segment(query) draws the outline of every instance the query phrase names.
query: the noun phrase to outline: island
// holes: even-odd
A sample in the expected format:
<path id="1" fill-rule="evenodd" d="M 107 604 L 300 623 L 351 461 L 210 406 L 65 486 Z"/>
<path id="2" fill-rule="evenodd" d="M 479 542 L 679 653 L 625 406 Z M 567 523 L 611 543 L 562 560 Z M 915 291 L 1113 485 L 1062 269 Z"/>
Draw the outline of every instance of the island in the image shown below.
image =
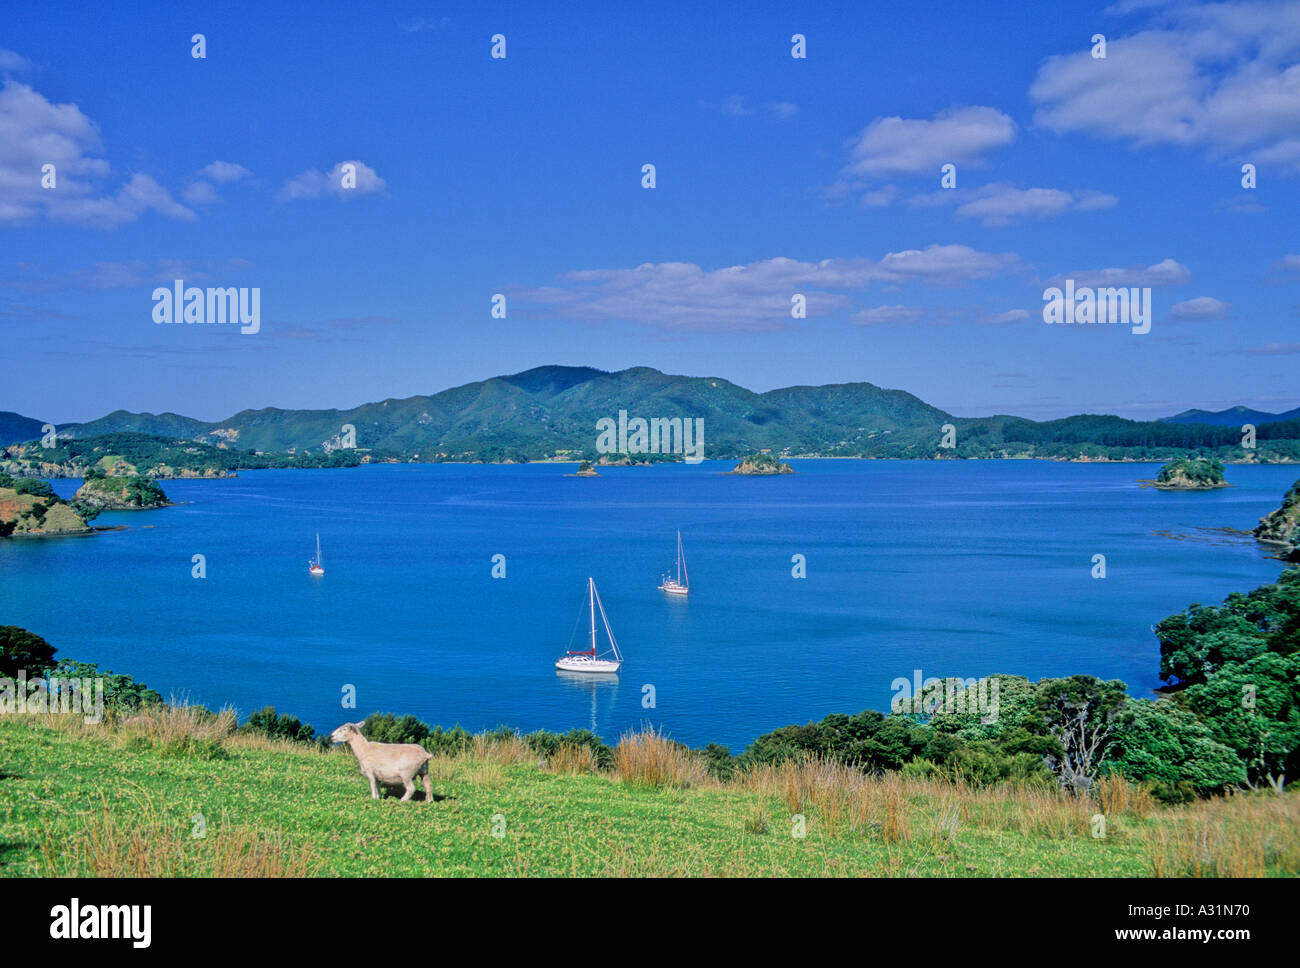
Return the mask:
<path id="1" fill-rule="evenodd" d="M 96 469 L 87 470 L 85 481 L 74 495 L 74 503 L 98 510 L 146 510 L 170 506 L 168 498 L 156 481 L 144 475 L 109 476 Z"/>
<path id="2" fill-rule="evenodd" d="M 760 476 L 795 473 L 790 465 L 770 455 L 760 454 L 745 456 L 738 465 L 727 473 L 732 474 Z"/>
<path id="3" fill-rule="evenodd" d="M 1297 481 L 1286 494 L 1280 507 L 1261 519 L 1259 524 L 1252 532 L 1257 539 L 1266 543 L 1283 546 L 1281 557 L 1286 561 L 1300 562 L 1300 481 Z"/>
<path id="4" fill-rule="evenodd" d="M 1161 490 L 1201 490 L 1221 488 L 1232 486 L 1225 481 L 1223 463 L 1215 458 L 1177 458 L 1164 465 L 1154 481 L 1142 482 Z"/>
<path id="5" fill-rule="evenodd" d="M 95 530 L 86 523 L 96 512 L 76 507 L 58 497 L 46 481 L 38 479 L 17 479 L 6 473 L 0 471 L 0 537 L 74 535 L 93 534 Z"/>
<path id="6" fill-rule="evenodd" d="M 598 477 L 599 475 L 592 465 L 590 461 L 585 460 L 580 463 L 579 469 L 573 474 L 566 476 L 587 477 Z"/>

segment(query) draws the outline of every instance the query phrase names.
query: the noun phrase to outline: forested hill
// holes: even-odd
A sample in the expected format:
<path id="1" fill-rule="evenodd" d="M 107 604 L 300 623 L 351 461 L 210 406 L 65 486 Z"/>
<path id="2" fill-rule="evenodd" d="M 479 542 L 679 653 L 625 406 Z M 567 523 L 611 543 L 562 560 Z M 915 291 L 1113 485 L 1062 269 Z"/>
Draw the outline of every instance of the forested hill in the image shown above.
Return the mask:
<path id="1" fill-rule="evenodd" d="M 718 377 L 679 377 L 641 366 L 612 373 L 586 367 L 547 366 L 451 388 L 433 395 L 386 400 L 341 410 L 250 409 L 210 424 L 172 413 L 138 415 L 120 410 L 88 423 L 58 426 L 60 443 L 108 434 L 134 433 L 210 445 L 242 454 L 320 455 L 354 448 L 363 460 L 535 460 L 553 457 L 596 457 L 597 422 L 606 417 L 703 419 L 705 457 L 733 458 L 765 450 L 789 456 L 853 456 L 890 458 L 1013 457 L 1166 459 L 1195 450 L 1226 459 L 1300 459 L 1300 419 L 1260 425 L 1256 450 L 1243 450 L 1240 426 L 1131 421 L 1117 416 L 1081 415 L 1044 423 L 1006 415 L 960 419 L 907 393 L 864 383 L 787 387 L 758 394 Z M 0 428 L 22 428 L 20 415 L 10 414 Z"/>

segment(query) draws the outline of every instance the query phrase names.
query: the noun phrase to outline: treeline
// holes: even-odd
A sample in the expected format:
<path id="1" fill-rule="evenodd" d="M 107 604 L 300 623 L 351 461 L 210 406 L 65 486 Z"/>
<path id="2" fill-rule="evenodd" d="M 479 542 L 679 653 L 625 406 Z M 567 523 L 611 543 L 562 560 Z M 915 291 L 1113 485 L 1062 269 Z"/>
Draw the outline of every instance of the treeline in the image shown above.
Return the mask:
<path id="1" fill-rule="evenodd" d="M 90 437 L 59 439 L 54 446 L 46 447 L 37 442 L 13 445 L 0 451 L 0 465 L 15 475 L 51 476 L 41 468 L 51 465 L 61 466 L 71 476 L 84 476 L 87 469 L 118 459 L 132 465 L 143 475 L 149 476 L 161 466 L 197 474 L 233 473 L 239 470 L 302 468 L 355 467 L 361 462 L 354 450 L 336 450 L 328 454 L 316 451 L 299 454 L 258 454 L 253 451 L 219 447 L 194 441 L 162 437 L 136 432 L 118 432 Z"/>

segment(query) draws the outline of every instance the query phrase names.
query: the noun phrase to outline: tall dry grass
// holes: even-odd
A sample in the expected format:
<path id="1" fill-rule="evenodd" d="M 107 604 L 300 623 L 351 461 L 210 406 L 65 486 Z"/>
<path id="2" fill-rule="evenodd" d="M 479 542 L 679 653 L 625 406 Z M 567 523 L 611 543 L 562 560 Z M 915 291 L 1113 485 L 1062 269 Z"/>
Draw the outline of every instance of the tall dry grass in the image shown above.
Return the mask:
<path id="1" fill-rule="evenodd" d="M 887 843 L 899 843 L 910 839 L 915 808 L 910 800 L 917 792 L 935 786 L 934 781 L 906 779 L 896 772 L 873 776 L 840 762 L 814 757 L 806 757 L 756 768 L 738 775 L 734 782 L 741 789 L 779 798 L 791 814 L 808 816 L 830 837 L 844 831 L 874 833 Z"/>
<path id="2" fill-rule="evenodd" d="M 222 825 L 205 831 L 205 836 L 196 838 L 190 822 L 163 818 L 149 807 L 143 819 L 119 820 L 107 800 L 102 800 L 100 806 L 84 815 L 83 823 L 70 838 L 57 838 L 47 830 L 40 846 L 40 876 L 156 877 L 208 876 L 217 877 L 311 877 L 320 871 L 322 863 L 308 847 L 296 847 L 286 844 L 279 830 L 262 831 Z"/>
<path id="3" fill-rule="evenodd" d="M 519 733 L 513 732 L 504 735 L 483 733 L 475 734 L 472 754 L 475 758 L 483 760 L 494 760 L 504 766 L 535 762 L 537 758 L 536 754 Z"/>
<path id="4" fill-rule="evenodd" d="M 624 733 L 614 751 L 616 773 L 623 782 L 651 787 L 670 787 L 682 789 L 710 784 L 712 780 L 707 764 L 671 740 L 664 734 L 647 726 L 637 731 Z"/>
<path id="5" fill-rule="evenodd" d="M 136 734 L 147 736 L 162 746 L 173 745 L 188 740 L 222 742 L 233 733 L 238 724 L 237 713 L 228 706 L 215 713 L 203 707 L 184 703 L 175 702 L 149 707 L 137 714 L 118 721 L 118 731 L 128 735 Z"/>
<path id="6" fill-rule="evenodd" d="M 1284 876 L 1300 876 L 1300 795 L 1256 792 L 1231 796 L 1224 802 L 1206 801 L 1167 811 L 1161 824 L 1144 828 L 1139 835 L 1149 859 L 1151 874 L 1157 877 L 1261 877 L 1271 873 Z"/>
<path id="7" fill-rule="evenodd" d="M 548 771 L 560 775 L 579 775 L 595 773 L 598 769 L 594 751 L 588 746 L 569 743 L 561 743 L 546 761 Z"/>

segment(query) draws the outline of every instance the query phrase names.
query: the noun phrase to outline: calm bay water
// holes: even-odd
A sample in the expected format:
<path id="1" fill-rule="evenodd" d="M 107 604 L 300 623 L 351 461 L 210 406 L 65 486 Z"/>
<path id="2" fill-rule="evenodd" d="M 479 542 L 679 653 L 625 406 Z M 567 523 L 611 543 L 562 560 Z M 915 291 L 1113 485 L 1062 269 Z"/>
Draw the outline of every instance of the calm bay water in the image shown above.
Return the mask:
<path id="1" fill-rule="evenodd" d="M 1232 490 L 1164 493 L 1138 487 L 1159 465 L 1016 462 L 793 461 L 799 473 L 772 479 L 721 476 L 731 463 L 606 469 L 598 479 L 565 478 L 568 466 L 387 465 L 344 470 L 248 472 L 229 480 L 163 482 L 171 499 L 191 504 L 150 512 L 104 514 L 95 523 L 130 527 L 90 538 L 0 541 L 0 623 L 29 627 L 69 656 L 132 674 L 162 692 L 247 713 L 270 703 L 325 730 L 373 711 L 408 713 L 449 727 L 592 728 L 610 740 L 648 720 L 693 747 L 718 741 L 738 750 L 762 731 L 839 712 L 889 708 L 892 679 L 913 675 L 978 677 L 999 671 L 1037 677 L 1081 673 L 1124 679 L 1138 696 L 1158 685 L 1158 646 L 1149 626 L 1192 602 L 1212 603 L 1274 579 L 1283 566 L 1253 541 L 1205 529 L 1251 529 L 1298 477 L 1295 467 L 1228 467 Z M 627 663 L 614 682 L 564 678 L 552 662 L 570 643 L 589 574 L 594 577 Z M 683 531 L 692 590 L 688 601 L 669 600 L 656 586 L 674 559 L 676 529 Z M 319 531 L 327 574 L 314 580 L 306 572 Z M 344 684 L 357 687 L 358 709 L 339 706 Z M 793 554 L 807 556 L 807 579 L 791 578 Z M 1108 578 L 1092 579 L 1092 555 L 1106 555 Z M 207 578 L 190 577 L 194 554 L 206 555 Z M 490 577 L 494 554 L 506 555 L 507 578 Z M 643 685 L 654 685 L 656 708 L 642 708 Z M 56 491 L 70 497 L 79 481 L 57 481 Z"/>

